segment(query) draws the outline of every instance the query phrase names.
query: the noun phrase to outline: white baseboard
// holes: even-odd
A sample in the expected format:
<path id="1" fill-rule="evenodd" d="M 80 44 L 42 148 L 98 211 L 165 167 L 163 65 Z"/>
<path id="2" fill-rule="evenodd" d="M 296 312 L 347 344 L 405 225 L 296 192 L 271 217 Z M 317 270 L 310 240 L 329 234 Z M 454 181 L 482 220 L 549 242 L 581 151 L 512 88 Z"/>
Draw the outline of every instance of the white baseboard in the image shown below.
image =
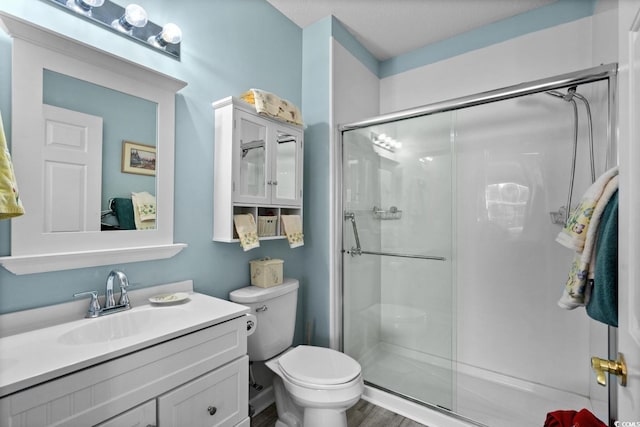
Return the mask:
<path id="1" fill-rule="evenodd" d="M 268 407 L 275 402 L 273 387 L 269 386 L 264 389 L 249 400 L 249 404 L 251 405 L 254 410 L 254 416 L 262 412 Z"/>

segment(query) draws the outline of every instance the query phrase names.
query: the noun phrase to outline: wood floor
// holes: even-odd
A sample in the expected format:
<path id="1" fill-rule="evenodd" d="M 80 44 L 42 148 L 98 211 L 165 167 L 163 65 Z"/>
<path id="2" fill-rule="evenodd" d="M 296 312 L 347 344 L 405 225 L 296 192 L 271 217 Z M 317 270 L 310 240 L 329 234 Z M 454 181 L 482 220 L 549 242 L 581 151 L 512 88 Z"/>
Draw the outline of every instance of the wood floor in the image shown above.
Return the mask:
<path id="1" fill-rule="evenodd" d="M 347 411 L 348 427 L 424 427 L 424 425 L 406 418 L 380 407 L 372 404 L 364 400 L 360 400 L 359 402 Z M 251 427 L 273 427 L 277 420 L 277 415 L 275 405 L 273 404 L 259 414 L 253 417 L 251 421 Z"/>

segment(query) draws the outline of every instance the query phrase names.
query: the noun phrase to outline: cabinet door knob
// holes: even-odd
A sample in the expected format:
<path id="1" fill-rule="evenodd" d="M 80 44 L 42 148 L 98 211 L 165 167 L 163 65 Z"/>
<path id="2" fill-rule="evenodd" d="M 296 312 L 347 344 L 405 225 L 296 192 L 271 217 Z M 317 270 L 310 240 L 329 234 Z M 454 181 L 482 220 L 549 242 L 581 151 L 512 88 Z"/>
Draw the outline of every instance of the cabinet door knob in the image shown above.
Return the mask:
<path id="1" fill-rule="evenodd" d="M 208 413 L 213 416 L 217 411 L 217 408 L 213 406 L 209 406 L 207 409 Z"/>

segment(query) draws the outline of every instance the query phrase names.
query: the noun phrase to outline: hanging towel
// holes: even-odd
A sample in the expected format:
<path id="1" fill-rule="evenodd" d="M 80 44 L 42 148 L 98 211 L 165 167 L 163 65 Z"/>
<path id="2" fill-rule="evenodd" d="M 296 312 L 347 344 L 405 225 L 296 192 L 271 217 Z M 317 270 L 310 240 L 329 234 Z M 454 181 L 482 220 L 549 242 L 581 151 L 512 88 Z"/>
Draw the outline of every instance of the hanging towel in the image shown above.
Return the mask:
<path id="1" fill-rule="evenodd" d="M 584 247 L 575 256 L 562 296 L 558 302 L 559 306 L 566 309 L 573 309 L 579 306 L 583 306 L 588 302 L 585 298 L 587 281 L 593 277 L 593 272 L 592 257 L 595 262 L 594 253 L 599 223 L 602 215 L 609 201 L 618 188 L 618 177 L 616 174 L 607 182 L 593 208 L 590 213 L 590 218 L 584 231 L 585 237 Z"/>
<path id="2" fill-rule="evenodd" d="M 255 106 L 257 112 L 281 120 L 301 126 L 303 125 L 302 116 L 300 111 L 297 106 L 285 99 L 283 99 L 272 93 L 262 90 L 253 88 L 239 96 L 243 100 Z"/>
<path id="3" fill-rule="evenodd" d="M 607 171 L 594 182 L 585 193 L 581 200 L 580 204 L 573 210 L 564 228 L 558 235 L 556 239 L 557 242 L 570 249 L 581 252 L 585 244 L 587 230 L 596 204 L 600 198 L 607 184 L 612 178 L 618 174 L 618 168 L 615 167 Z"/>
<path id="4" fill-rule="evenodd" d="M 288 240 L 291 248 L 295 248 L 304 245 L 302 222 L 300 215 L 281 215 L 283 229 Z"/>
<path id="5" fill-rule="evenodd" d="M 596 320 L 614 327 L 618 326 L 617 300 L 618 280 L 618 191 L 611 198 L 602 215 L 596 247 L 595 268 L 593 287 L 586 309 L 589 316 Z"/>
<path id="6" fill-rule="evenodd" d="M 3 126 L 1 112 L 0 115 L 0 219 L 8 219 L 14 217 L 19 216 L 24 214 L 24 208 L 19 197 L 19 193 L 10 154 L 7 145 Z"/>
<path id="7" fill-rule="evenodd" d="M 137 230 L 141 230 L 156 229 L 156 200 L 154 196 L 147 192 L 131 192 L 132 199 L 134 218 L 135 225 Z"/>
<path id="8" fill-rule="evenodd" d="M 586 409 L 581 409 L 580 411 L 570 410 L 560 410 L 548 413 L 543 427 L 607 427 L 607 425 L 601 421 L 592 413 Z"/>
<path id="9" fill-rule="evenodd" d="M 257 232 L 257 226 L 254 217 L 250 212 L 246 214 L 240 214 L 234 215 L 234 222 L 236 230 L 240 240 L 240 243 L 244 251 L 246 251 L 260 246 L 260 244 Z"/>
<path id="10" fill-rule="evenodd" d="M 136 229 L 132 200 L 127 198 L 113 198 L 113 209 L 116 215 L 118 223 L 120 229 L 128 230 L 132 230 Z"/>

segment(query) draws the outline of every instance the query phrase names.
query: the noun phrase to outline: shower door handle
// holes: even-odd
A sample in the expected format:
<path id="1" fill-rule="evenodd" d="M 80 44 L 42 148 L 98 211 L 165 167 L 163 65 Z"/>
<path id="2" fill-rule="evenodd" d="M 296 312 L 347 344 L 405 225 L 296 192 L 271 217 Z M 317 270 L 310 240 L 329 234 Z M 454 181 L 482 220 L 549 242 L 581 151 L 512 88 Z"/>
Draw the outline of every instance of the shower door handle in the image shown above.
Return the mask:
<path id="1" fill-rule="evenodd" d="M 359 237 L 358 235 L 356 221 L 354 212 L 344 212 L 344 220 L 351 220 L 354 235 L 356 246 L 351 248 L 350 252 L 349 252 L 352 256 L 357 255 L 361 255 L 362 253 Z"/>
<path id="2" fill-rule="evenodd" d="M 399 253 L 384 252 L 364 251 L 362 250 L 357 230 L 357 227 L 354 212 L 344 212 L 344 220 L 350 220 L 352 224 L 356 246 L 346 251 L 342 250 L 352 256 L 352 257 L 356 255 L 360 256 L 364 254 L 408 258 L 432 260 L 442 261 L 446 261 L 445 257 L 422 255 L 403 254 Z"/>

